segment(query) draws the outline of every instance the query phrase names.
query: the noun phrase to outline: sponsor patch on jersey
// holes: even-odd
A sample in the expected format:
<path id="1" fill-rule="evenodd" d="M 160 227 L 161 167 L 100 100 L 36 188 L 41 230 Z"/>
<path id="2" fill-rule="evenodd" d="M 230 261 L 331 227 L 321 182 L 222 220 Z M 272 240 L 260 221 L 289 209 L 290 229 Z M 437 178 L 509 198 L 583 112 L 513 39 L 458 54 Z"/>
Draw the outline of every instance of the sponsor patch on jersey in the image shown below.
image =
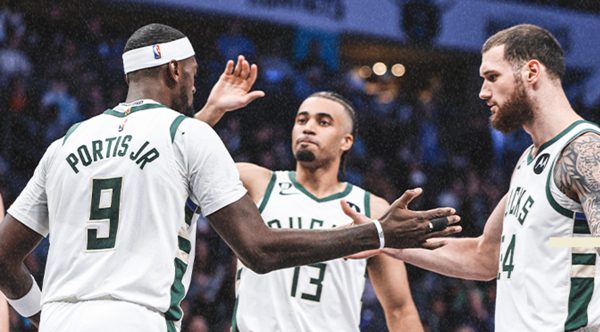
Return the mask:
<path id="1" fill-rule="evenodd" d="M 535 174 L 539 174 L 542 173 L 542 172 L 548 163 L 550 155 L 547 153 L 543 153 L 545 154 L 540 155 L 537 159 L 534 166 L 534 170 Z"/>
<path id="2" fill-rule="evenodd" d="M 161 59 L 162 56 L 159 44 L 154 44 L 152 47 L 153 52 L 155 60 L 156 59 Z"/>

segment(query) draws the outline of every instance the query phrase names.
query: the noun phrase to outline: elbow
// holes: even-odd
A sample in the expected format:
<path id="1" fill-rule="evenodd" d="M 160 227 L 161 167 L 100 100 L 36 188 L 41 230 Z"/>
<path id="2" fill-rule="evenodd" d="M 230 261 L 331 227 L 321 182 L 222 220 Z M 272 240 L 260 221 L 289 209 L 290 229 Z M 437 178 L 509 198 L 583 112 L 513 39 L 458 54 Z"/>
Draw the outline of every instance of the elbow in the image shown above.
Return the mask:
<path id="1" fill-rule="evenodd" d="M 264 250 L 259 249 L 261 248 L 254 248 L 253 250 L 243 253 L 238 254 L 238 257 L 243 264 L 248 268 L 254 272 L 258 274 L 265 274 L 277 269 L 277 264 L 273 254 L 269 254 Z"/>

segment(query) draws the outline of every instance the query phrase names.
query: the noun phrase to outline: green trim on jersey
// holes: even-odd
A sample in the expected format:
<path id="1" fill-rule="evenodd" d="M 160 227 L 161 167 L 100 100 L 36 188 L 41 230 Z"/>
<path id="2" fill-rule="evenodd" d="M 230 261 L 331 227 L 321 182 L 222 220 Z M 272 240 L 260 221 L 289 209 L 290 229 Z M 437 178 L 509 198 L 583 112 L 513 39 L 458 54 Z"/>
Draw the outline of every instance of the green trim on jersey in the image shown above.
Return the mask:
<path id="1" fill-rule="evenodd" d="M 169 320 L 166 320 L 167 328 L 167 332 L 177 332 L 177 330 L 173 321 Z"/>
<path id="2" fill-rule="evenodd" d="M 570 210 L 563 207 L 557 202 L 556 201 L 553 196 L 550 189 L 550 181 L 552 181 L 552 177 L 555 164 L 556 160 L 552 164 L 551 168 L 548 173 L 548 176 L 546 184 L 546 196 L 548 201 L 554 210 L 564 216 L 571 219 L 575 216 L 575 212 Z"/>
<path id="3" fill-rule="evenodd" d="M 180 250 L 182 250 L 188 254 L 191 252 L 191 242 L 187 239 L 183 238 L 185 237 L 178 236 L 178 246 Z"/>
<path id="4" fill-rule="evenodd" d="M 81 123 L 82 122 L 80 122 L 72 125 L 67 131 L 64 137 L 63 142 L 63 146 L 69 136 L 76 130 Z"/>
<path id="5" fill-rule="evenodd" d="M 312 199 L 319 203 L 333 200 L 342 198 L 348 195 L 351 191 L 353 186 L 349 183 L 347 183 L 346 188 L 341 192 L 327 196 L 322 198 L 318 198 L 311 193 L 302 186 L 296 179 L 296 175 L 295 171 L 289 171 L 289 177 L 293 185 L 299 190 L 307 196 Z"/>
<path id="6" fill-rule="evenodd" d="M 239 295 L 236 299 L 233 310 L 232 322 L 231 331 L 234 332 L 239 332 L 239 330 L 237 326 L 237 318 L 236 320 L 238 306 L 239 302 Z"/>
<path id="7" fill-rule="evenodd" d="M 165 314 L 165 318 L 169 320 L 175 321 L 180 320 L 183 316 L 183 312 L 180 306 L 180 304 L 183 299 L 185 295 L 185 288 L 183 284 L 182 279 L 187 269 L 187 264 L 178 258 L 174 258 L 175 272 L 175 276 L 174 281 L 171 287 L 171 297 L 170 306 L 168 310 Z"/>
<path id="8" fill-rule="evenodd" d="M 365 216 L 369 218 L 371 217 L 371 212 L 370 199 L 371 193 L 365 190 L 364 202 Z"/>
<path id="9" fill-rule="evenodd" d="M 131 107 L 131 111 L 126 115 L 128 115 L 135 112 L 145 110 L 159 108 L 169 108 L 161 104 L 149 103 L 148 104 L 144 104 L 137 106 L 135 106 Z M 107 109 L 103 114 L 119 117 L 121 118 L 126 116 L 125 112 L 120 112 L 113 109 Z"/>
<path id="10" fill-rule="evenodd" d="M 174 260 L 175 274 L 173 282 L 171 286 L 170 299 L 170 305 L 168 310 L 165 314 L 165 318 L 169 321 L 179 321 L 183 316 L 183 312 L 180 305 L 185 295 L 185 287 L 182 280 L 185 273 L 188 267 L 188 262 L 184 261 L 180 258 L 176 257 Z M 188 254 L 191 252 L 191 242 L 187 239 L 181 236 L 178 236 L 178 249 Z M 186 224 L 188 221 L 188 215 L 190 215 L 189 211 L 193 212 L 191 208 L 186 205 L 184 209 L 186 217 Z"/>
<path id="11" fill-rule="evenodd" d="M 276 181 L 276 173 L 274 172 L 273 171 L 267 187 L 260 204 L 258 208 L 259 212 L 262 213 L 271 195 L 274 185 Z"/>
<path id="12" fill-rule="evenodd" d="M 185 115 L 180 115 L 178 116 L 177 116 L 170 126 L 170 132 L 171 142 L 173 143 L 174 141 L 176 132 L 181 122 L 187 118 Z"/>
<path id="13" fill-rule="evenodd" d="M 553 181 L 553 175 L 554 167 L 560 155 L 560 152 L 554 160 L 548 175 L 546 186 L 546 195 L 549 202 L 552 207 L 559 213 L 568 218 L 573 218 L 575 212 L 571 210 L 565 208 L 560 205 L 554 198 L 551 193 L 550 188 L 550 181 Z M 591 124 L 598 127 L 595 123 L 583 120 L 578 120 L 572 124 L 566 129 L 551 140 L 543 144 L 537 154 L 544 148 L 555 142 L 556 140 L 561 138 L 575 126 L 579 124 L 584 123 Z M 600 128 L 596 130 L 591 128 L 585 128 L 576 133 L 565 145 L 563 148 L 582 135 L 587 132 L 594 132 L 600 135 Z"/>
<path id="14" fill-rule="evenodd" d="M 588 324 L 588 319 L 587 310 L 593 294 L 594 286 L 594 278 L 571 278 L 571 283 L 568 307 L 568 315 L 565 324 L 565 331 L 572 331 L 585 326 Z"/>
<path id="15" fill-rule="evenodd" d="M 574 223 L 574 228 L 573 233 L 576 234 L 584 234 L 591 235 L 591 232 L 588 225 L 587 220 L 579 221 L 575 220 Z"/>
<path id="16" fill-rule="evenodd" d="M 541 145 L 536 154 L 536 157 L 539 156 L 542 151 L 563 137 L 573 129 L 573 128 L 582 123 L 591 123 L 588 121 L 583 120 L 579 120 L 574 122 L 561 132 L 558 134 L 553 138 L 546 142 Z M 532 155 L 532 153 L 533 149 L 531 149 L 529 154 L 528 157 L 528 164 L 529 164 L 535 159 Z"/>
<path id="17" fill-rule="evenodd" d="M 598 255 L 594 253 L 586 254 L 581 254 L 573 253 L 572 256 L 572 264 L 575 265 L 595 265 L 596 261 L 596 255 Z"/>

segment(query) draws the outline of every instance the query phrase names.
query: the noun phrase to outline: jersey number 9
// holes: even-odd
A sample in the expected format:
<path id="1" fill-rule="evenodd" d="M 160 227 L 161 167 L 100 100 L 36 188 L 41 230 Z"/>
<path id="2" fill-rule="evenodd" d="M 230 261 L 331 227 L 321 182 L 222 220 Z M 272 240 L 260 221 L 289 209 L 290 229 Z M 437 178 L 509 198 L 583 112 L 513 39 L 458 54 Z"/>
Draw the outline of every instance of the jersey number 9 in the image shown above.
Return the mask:
<path id="1" fill-rule="evenodd" d="M 90 220 L 87 226 L 87 250 L 90 251 L 111 249 L 115 247 L 119 218 L 120 198 L 122 181 L 122 177 L 117 178 L 101 179 L 93 179 L 90 213 Z M 99 230 L 103 225 L 105 228 L 108 220 L 108 232 L 103 232 L 104 234 L 108 233 L 108 236 L 99 236 Z"/>

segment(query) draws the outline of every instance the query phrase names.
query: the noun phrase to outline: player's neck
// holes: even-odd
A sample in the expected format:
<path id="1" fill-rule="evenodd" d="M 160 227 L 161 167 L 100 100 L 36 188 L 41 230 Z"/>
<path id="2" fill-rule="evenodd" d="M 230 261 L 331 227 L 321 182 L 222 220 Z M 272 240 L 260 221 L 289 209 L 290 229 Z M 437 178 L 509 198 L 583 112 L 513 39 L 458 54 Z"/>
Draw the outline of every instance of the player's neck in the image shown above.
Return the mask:
<path id="1" fill-rule="evenodd" d="M 159 84 L 154 84 L 134 83 L 130 83 L 126 99 L 127 103 L 143 99 L 151 99 L 160 103 L 168 107 L 171 107 L 172 103 L 171 99 L 168 94 L 166 94 Z"/>
<path id="2" fill-rule="evenodd" d="M 346 185 L 339 181 L 337 176 L 339 167 L 335 167 L 335 165 L 330 165 L 313 168 L 305 167 L 298 163 L 297 162 L 296 171 L 296 180 L 307 190 L 316 197 L 321 198 L 343 191 Z"/>
<path id="3" fill-rule="evenodd" d="M 534 120 L 524 126 L 525 131 L 530 134 L 535 147 L 538 148 L 546 142 L 552 139 L 559 134 L 575 121 L 582 119 L 572 108 L 562 89 L 560 91 L 543 98 L 538 99 L 534 111 Z"/>

